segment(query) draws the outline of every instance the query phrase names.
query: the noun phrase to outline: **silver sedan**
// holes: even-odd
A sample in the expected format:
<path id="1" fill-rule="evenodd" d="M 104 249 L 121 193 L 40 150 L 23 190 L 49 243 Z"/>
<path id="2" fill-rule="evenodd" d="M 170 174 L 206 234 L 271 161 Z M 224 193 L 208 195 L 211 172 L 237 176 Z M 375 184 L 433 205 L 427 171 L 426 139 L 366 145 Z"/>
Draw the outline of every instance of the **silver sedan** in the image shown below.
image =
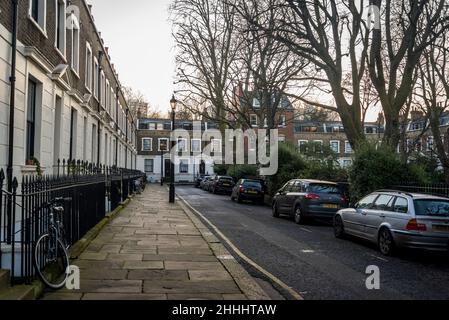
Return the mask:
<path id="1" fill-rule="evenodd" d="M 347 234 L 362 238 L 377 244 L 383 255 L 391 255 L 398 248 L 409 248 L 442 251 L 449 251 L 449 198 L 390 190 L 385 190 L 372 193 L 360 201 L 352 208 L 344 209 L 337 212 L 334 218 L 334 233 L 337 238 L 342 238 Z"/>

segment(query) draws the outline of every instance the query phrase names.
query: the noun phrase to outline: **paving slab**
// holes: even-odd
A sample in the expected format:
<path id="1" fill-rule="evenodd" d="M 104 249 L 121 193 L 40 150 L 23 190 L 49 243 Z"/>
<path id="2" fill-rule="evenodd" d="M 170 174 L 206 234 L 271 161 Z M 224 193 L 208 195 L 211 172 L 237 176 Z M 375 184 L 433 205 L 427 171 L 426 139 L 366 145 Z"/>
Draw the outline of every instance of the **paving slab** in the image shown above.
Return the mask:
<path id="1" fill-rule="evenodd" d="M 171 204 L 167 203 L 167 188 L 150 184 L 142 194 L 136 196 L 99 234 L 73 264 L 80 268 L 81 280 L 81 291 L 69 291 L 65 289 L 44 295 L 44 299 L 69 300 L 162 300 L 168 299 L 185 300 L 231 300 L 248 298 L 241 287 L 216 254 L 213 244 L 219 240 L 178 202 Z"/>

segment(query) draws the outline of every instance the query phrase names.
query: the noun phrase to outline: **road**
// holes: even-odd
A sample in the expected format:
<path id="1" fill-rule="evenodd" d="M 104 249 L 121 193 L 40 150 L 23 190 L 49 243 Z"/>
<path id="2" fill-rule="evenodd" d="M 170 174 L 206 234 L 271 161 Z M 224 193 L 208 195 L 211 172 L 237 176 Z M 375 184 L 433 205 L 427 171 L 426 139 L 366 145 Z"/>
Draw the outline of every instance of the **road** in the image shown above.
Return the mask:
<path id="1" fill-rule="evenodd" d="M 176 192 L 209 220 L 247 256 L 299 293 L 307 300 L 326 299 L 449 299 L 449 256 L 413 251 L 400 252 L 396 257 L 383 257 L 373 245 L 356 239 L 339 240 L 334 237 L 330 224 L 325 222 L 314 222 L 299 226 L 287 218 L 272 218 L 271 208 L 248 204 L 240 204 L 231 201 L 229 196 L 216 195 L 188 186 L 178 186 Z M 380 267 L 381 290 L 368 290 L 365 284 L 367 277 L 366 268 L 371 265 Z M 255 276 L 260 276 L 251 267 L 248 271 Z"/>

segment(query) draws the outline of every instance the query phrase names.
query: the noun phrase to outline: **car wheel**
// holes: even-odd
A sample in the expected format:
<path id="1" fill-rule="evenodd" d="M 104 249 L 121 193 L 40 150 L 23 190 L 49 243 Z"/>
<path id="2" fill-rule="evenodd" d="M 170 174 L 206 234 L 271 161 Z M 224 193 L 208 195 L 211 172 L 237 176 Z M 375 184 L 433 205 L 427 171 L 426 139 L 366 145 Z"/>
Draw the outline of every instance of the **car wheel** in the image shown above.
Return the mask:
<path id="1" fill-rule="evenodd" d="M 295 223 L 298 224 L 302 224 L 304 219 L 303 218 L 302 212 L 299 206 L 298 205 L 295 209 L 294 218 Z"/>
<path id="2" fill-rule="evenodd" d="M 341 216 L 337 215 L 334 219 L 334 233 L 336 238 L 343 239 L 345 236 L 343 220 L 342 220 Z"/>
<path id="3" fill-rule="evenodd" d="M 240 195 L 237 196 L 237 201 L 238 203 L 242 203 L 242 200 Z"/>
<path id="4" fill-rule="evenodd" d="M 380 252 L 384 255 L 389 256 L 393 254 L 395 249 L 395 246 L 393 238 L 390 231 L 386 228 L 382 228 L 379 233 L 378 244 Z"/>
<path id="5" fill-rule="evenodd" d="M 279 218 L 280 215 L 277 207 L 277 203 L 275 201 L 272 206 L 272 216 L 276 218 Z"/>

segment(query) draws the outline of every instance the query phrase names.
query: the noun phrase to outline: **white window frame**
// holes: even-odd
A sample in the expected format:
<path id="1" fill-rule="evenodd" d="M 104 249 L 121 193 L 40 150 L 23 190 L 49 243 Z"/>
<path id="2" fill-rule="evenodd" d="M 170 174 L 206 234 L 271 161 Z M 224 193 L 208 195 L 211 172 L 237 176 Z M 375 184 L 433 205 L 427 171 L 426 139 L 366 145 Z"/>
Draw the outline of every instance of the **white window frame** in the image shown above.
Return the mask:
<path id="1" fill-rule="evenodd" d="M 189 174 L 190 170 L 190 163 L 189 159 L 180 159 L 179 164 L 179 173 L 182 174 Z M 183 165 L 187 165 L 187 170 L 186 172 L 182 171 L 181 170 L 181 169 Z"/>
<path id="2" fill-rule="evenodd" d="M 58 11 L 58 6 L 62 6 L 62 10 L 60 10 L 60 14 L 61 16 L 55 18 L 55 48 L 65 60 L 66 58 L 66 0 L 56 0 L 55 3 L 55 13 L 59 12 Z M 60 40 L 59 38 L 60 46 L 59 48 L 58 46 L 58 40 L 57 38 L 58 34 L 58 30 L 59 28 L 59 32 Z M 60 23 L 60 25 L 58 25 L 58 24 L 58 19 Z"/>
<path id="3" fill-rule="evenodd" d="M 279 127 L 286 127 L 286 116 L 284 115 L 280 115 L 279 118 Z"/>
<path id="4" fill-rule="evenodd" d="M 340 141 L 338 140 L 331 140 L 330 143 L 330 148 L 335 152 L 338 154 L 340 154 Z M 334 144 L 332 143 L 337 143 L 337 151 L 333 150 L 332 145 Z"/>
<path id="5" fill-rule="evenodd" d="M 427 144 L 426 142 L 426 149 L 429 153 L 430 152 L 433 150 L 434 143 L 435 145 L 435 140 L 433 136 L 428 136 L 426 140 Z M 432 141 L 432 144 L 430 144 L 430 141 Z"/>
<path id="6" fill-rule="evenodd" d="M 191 142 L 191 148 L 192 152 L 194 152 L 198 153 L 202 152 L 202 140 L 200 139 L 192 139 Z M 199 141 L 199 150 L 195 150 L 193 146 L 194 145 L 193 142 L 195 141 Z"/>
<path id="7" fill-rule="evenodd" d="M 159 138 L 158 141 L 158 151 L 161 152 L 168 152 L 170 149 L 170 144 L 169 146 L 170 140 L 169 138 Z M 162 150 L 161 147 L 161 141 L 164 141 L 162 140 L 167 141 L 167 150 Z"/>
<path id="8" fill-rule="evenodd" d="M 71 64 L 70 64 L 72 69 L 78 77 L 79 79 L 80 59 L 80 25 L 78 20 L 76 16 L 72 13 L 71 16 L 71 21 L 72 25 L 70 29 L 71 31 Z"/>
<path id="9" fill-rule="evenodd" d="M 106 109 L 108 114 L 110 115 L 110 95 L 109 93 L 110 89 L 110 85 L 109 80 L 106 79 L 106 83 L 104 95 L 105 95 L 105 109 Z"/>
<path id="10" fill-rule="evenodd" d="M 321 144 L 321 151 L 318 153 L 323 153 L 323 150 L 324 144 L 323 140 L 313 140 L 314 145 L 314 149 L 315 149 L 314 152 L 317 152 L 315 148 L 316 145 L 317 144 Z"/>
<path id="11" fill-rule="evenodd" d="M 353 152 L 353 150 L 349 142 L 350 141 L 345 141 L 345 154 L 352 154 Z"/>
<path id="12" fill-rule="evenodd" d="M 257 114 L 250 114 L 250 122 L 251 126 L 258 126 L 258 118 Z M 253 123 L 253 121 L 255 117 L 255 121 Z"/>
<path id="13" fill-rule="evenodd" d="M 92 75 L 93 69 L 93 57 L 92 50 L 90 45 L 87 41 L 86 44 L 86 50 L 85 69 L 85 86 L 87 90 L 91 93 L 92 93 L 92 83 L 93 79 Z"/>
<path id="14" fill-rule="evenodd" d="M 147 174 L 152 174 L 154 173 L 155 165 L 154 167 L 155 162 L 154 159 L 144 159 L 144 172 Z M 147 166 L 147 161 L 151 161 L 152 163 L 152 171 L 148 171 L 146 170 Z"/>
<path id="15" fill-rule="evenodd" d="M 211 139 L 211 152 L 216 153 L 221 153 L 222 151 L 222 140 L 220 139 Z M 215 144 L 218 140 L 219 149 L 217 152 L 215 149 L 214 142 Z"/>
<path id="16" fill-rule="evenodd" d="M 350 167 L 353 163 L 353 161 L 349 159 L 344 159 L 343 158 L 342 163 L 343 168 L 347 168 Z M 349 163 L 349 165 L 347 164 L 345 163 Z"/>
<path id="17" fill-rule="evenodd" d="M 149 152 L 153 151 L 153 139 L 151 138 L 142 138 L 142 151 L 145 152 Z M 148 150 L 145 149 L 145 141 L 150 141 L 150 149 Z"/>
<path id="18" fill-rule="evenodd" d="M 253 100 L 252 107 L 256 109 L 260 109 L 261 105 L 259 99 L 255 98 L 253 98 Z"/>
<path id="19" fill-rule="evenodd" d="M 183 138 L 178 138 L 177 140 L 176 147 L 176 151 L 179 152 L 188 152 L 188 146 L 187 139 Z M 181 150 L 179 142 L 181 141 L 184 141 L 184 146 L 185 146 L 184 150 Z"/>
<path id="20" fill-rule="evenodd" d="M 93 78 L 92 76 L 93 82 L 93 96 L 96 98 L 98 98 L 98 91 L 99 93 L 98 86 L 98 80 L 99 66 L 97 58 L 94 55 L 93 60 Z"/>
<path id="21" fill-rule="evenodd" d="M 104 71 L 101 71 L 101 81 L 99 91 L 98 93 L 100 94 L 100 103 L 103 108 L 106 109 L 105 106 L 105 89 L 106 81 Z"/>
<path id="22" fill-rule="evenodd" d="M 38 17 L 38 21 L 35 20 L 32 15 L 32 4 L 34 0 L 30 0 L 29 2 L 29 6 L 28 17 L 32 22 L 45 37 L 48 38 L 47 35 L 46 29 L 47 13 L 47 0 L 38 0 L 39 2 Z"/>
<path id="23" fill-rule="evenodd" d="M 301 147 L 303 143 L 306 145 L 310 142 L 307 140 L 298 140 L 298 149 L 300 153 L 301 151 Z"/>

